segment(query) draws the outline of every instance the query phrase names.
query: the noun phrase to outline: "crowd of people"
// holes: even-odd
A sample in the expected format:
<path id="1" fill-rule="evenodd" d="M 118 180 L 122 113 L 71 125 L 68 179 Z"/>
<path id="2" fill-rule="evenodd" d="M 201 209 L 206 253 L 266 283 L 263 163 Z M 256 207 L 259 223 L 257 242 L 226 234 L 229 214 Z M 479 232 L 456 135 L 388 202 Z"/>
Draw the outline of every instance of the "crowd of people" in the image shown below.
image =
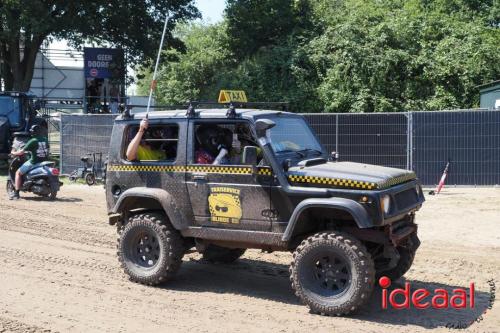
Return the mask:
<path id="1" fill-rule="evenodd" d="M 113 84 L 109 82 L 105 82 L 105 79 L 89 79 L 87 82 L 86 92 L 87 100 L 87 108 L 90 113 L 106 113 L 117 114 L 121 112 L 123 108 L 119 85 Z"/>

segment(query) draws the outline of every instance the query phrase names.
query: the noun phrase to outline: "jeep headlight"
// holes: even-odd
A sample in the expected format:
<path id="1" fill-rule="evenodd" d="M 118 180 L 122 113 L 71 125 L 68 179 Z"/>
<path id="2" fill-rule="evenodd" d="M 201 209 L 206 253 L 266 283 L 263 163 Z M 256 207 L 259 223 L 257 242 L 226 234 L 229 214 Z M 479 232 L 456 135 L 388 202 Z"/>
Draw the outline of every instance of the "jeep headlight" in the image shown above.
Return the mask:
<path id="1" fill-rule="evenodd" d="M 417 196 L 419 197 L 421 194 L 421 189 L 420 185 L 416 185 L 415 189 L 416 191 Z"/>
<path id="2" fill-rule="evenodd" d="M 389 195 L 383 195 L 380 200 L 381 210 L 386 214 L 388 214 L 390 210 L 390 208 L 391 200 Z"/>

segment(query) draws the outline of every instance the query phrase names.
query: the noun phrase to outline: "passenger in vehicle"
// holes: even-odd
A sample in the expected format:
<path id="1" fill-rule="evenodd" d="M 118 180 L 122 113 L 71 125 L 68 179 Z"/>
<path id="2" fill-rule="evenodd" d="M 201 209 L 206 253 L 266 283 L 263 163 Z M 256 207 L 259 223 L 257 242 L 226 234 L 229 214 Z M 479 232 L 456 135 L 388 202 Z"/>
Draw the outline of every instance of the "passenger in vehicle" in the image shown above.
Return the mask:
<path id="1" fill-rule="evenodd" d="M 227 128 L 222 128 L 219 134 L 219 139 L 218 154 L 212 164 L 217 165 L 224 165 L 231 164 L 230 157 L 230 153 L 232 149 L 232 138 L 233 134 L 232 131 Z"/>
<path id="2" fill-rule="evenodd" d="M 126 155 L 127 159 L 131 161 L 138 160 L 165 160 L 166 156 L 165 152 L 153 146 L 145 140 L 148 138 L 161 138 L 161 134 L 156 130 L 151 133 L 147 131 L 149 124 L 148 119 L 145 118 L 141 120 L 139 129 L 137 133 L 134 137 L 129 144 L 127 148 Z"/>
<path id="3" fill-rule="evenodd" d="M 205 124 L 199 126 L 196 132 L 196 139 L 195 164 L 211 164 L 215 165 L 220 164 L 229 164 L 229 153 L 231 149 L 231 143 L 232 133 L 229 129 L 224 129 L 219 126 L 210 124 Z"/>

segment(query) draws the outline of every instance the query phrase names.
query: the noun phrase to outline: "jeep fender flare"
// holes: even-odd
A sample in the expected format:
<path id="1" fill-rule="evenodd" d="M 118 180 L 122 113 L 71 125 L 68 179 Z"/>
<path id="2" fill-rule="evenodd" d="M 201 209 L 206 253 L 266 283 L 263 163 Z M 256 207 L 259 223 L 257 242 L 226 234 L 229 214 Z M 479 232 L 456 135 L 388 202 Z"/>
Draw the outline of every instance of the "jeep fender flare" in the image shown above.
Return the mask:
<path id="1" fill-rule="evenodd" d="M 162 189 L 154 188 L 133 188 L 127 190 L 120 196 L 111 213 L 115 213 L 121 214 L 123 210 L 127 205 L 130 200 L 145 198 L 155 200 L 162 207 L 174 228 L 178 230 L 184 229 L 188 226 L 186 218 L 177 207 L 175 200 L 168 192 Z"/>
<path id="2" fill-rule="evenodd" d="M 359 228 L 368 228 L 373 226 L 372 220 L 362 205 L 354 200 L 342 198 L 317 198 L 313 199 L 306 199 L 298 204 L 293 212 L 286 229 L 281 239 L 286 242 L 291 240 L 293 232 L 302 213 L 308 209 L 313 208 L 332 208 L 348 212 L 353 218 Z"/>

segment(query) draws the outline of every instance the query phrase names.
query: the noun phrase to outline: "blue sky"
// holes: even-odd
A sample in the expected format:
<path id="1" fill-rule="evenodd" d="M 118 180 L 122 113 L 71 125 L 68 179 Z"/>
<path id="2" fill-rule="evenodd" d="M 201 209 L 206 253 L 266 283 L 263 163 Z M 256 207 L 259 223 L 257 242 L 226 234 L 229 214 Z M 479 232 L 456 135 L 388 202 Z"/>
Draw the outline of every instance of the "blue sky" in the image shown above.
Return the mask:
<path id="1" fill-rule="evenodd" d="M 196 6 L 202 14 L 204 20 L 212 23 L 216 23 L 222 19 L 223 12 L 225 7 L 225 0 L 196 0 Z"/>

